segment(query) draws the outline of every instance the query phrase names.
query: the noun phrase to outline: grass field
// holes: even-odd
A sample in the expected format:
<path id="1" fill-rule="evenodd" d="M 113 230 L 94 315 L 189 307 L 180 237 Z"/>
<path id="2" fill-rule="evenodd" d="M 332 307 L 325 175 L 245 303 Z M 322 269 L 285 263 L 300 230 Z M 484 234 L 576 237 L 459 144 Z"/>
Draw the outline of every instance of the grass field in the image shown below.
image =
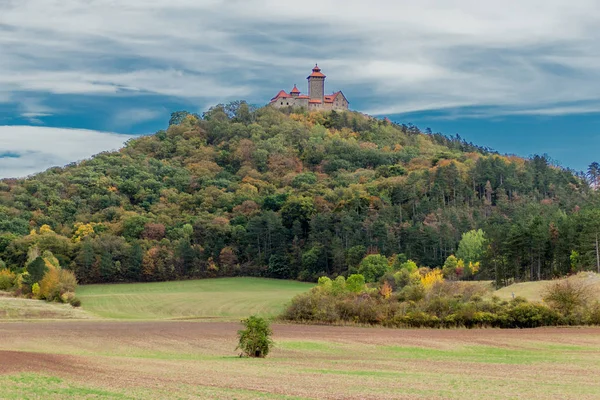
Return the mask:
<path id="1" fill-rule="evenodd" d="M 129 322 L 123 321 L 56 321 L 50 322 L 0 324 L 0 399 L 41 398 L 47 399 L 80 398 L 149 399 L 443 399 L 600 399 L 600 328 L 567 329 L 555 328 L 528 330 L 404 330 L 372 328 L 292 325 L 274 325 L 276 348 L 266 359 L 240 359 L 235 351 L 237 323 L 216 322 L 162 321 Z"/>
<path id="2" fill-rule="evenodd" d="M 238 320 L 251 314 L 257 314 L 265 316 L 273 316 L 279 314 L 283 308 L 295 295 L 309 290 L 313 285 L 305 283 L 290 281 L 254 278 L 222 278 L 212 279 L 169 282 L 80 286 L 76 292 L 81 301 L 84 310 L 104 318 L 135 320 L 180 319 L 203 319 Z"/>

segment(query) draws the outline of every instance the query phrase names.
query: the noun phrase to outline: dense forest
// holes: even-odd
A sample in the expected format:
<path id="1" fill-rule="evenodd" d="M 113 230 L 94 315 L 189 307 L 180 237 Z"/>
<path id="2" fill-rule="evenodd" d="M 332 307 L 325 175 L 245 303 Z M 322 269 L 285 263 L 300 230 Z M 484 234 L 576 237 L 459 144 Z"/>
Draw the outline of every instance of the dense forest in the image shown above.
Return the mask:
<path id="1" fill-rule="evenodd" d="M 441 267 L 456 253 L 465 234 L 479 231 L 480 249 L 468 261 L 480 263 L 475 279 L 495 279 L 500 285 L 512 280 L 537 280 L 597 267 L 597 236 L 600 229 L 600 202 L 595 190 L 600 170 L 591 166 L 589 177 L 557 166 L 546 156 L 534 156 L 529 159 L 502 155 L 464 141 L 353 112 L 295 112 L 264 107 L 256 109 L 243 102 L 215 106 L 202 115 L 174 112 L 167 130 L 131 140 L 119 152 L 107 152 L 63 168 L 54 168 L 25 179 L 0 180 L 0 263 L 17 273 L 27 266 L 32 254 L 52 254 L 62 268 L 73 271 L 80 282 L 152 281 L 215 276 L 247 275 L 314 280 L 320 276 L 352 275 L 366 255 L 380 254 L 395 262 L 414 261 L 418 266 Z"/>

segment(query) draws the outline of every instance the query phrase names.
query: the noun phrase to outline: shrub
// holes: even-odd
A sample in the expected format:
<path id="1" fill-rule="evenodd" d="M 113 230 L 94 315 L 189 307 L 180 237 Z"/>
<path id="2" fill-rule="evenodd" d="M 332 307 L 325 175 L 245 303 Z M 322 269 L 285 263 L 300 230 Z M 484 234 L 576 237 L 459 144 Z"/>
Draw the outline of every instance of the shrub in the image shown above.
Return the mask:
<path id="1" fill-rule="evenodd" d="M 546 287 L 542 297 L 544 301 L 550 305 L 554 309 L 569 317 L 573 315 L 579 309 L 587 307 L 589 302 L 593 295 L 593 289 L 588 285 L 581 281 L 572 279 L 564 279 L 551 283 Z"/>
<path id="2" fill-rule="evenodd" d="M 77 286 L 77 281 L 74 274 L 70 271 L 66 270 L 61 270 L 53 267 L 48 269 L 48 270 L 39 284 L 40 290 L 38 297 L 41 299 L 45 299 L 48 301 L 56 301 L 69 302 L 62 299 L 62 296 L 67 293 L 74 293 Z"/>
<path id="3" fill-rule="evenodd" d="M 438 269 L 434 269 L 423 276 L 421 278 L 421 282 L 423 286 L 426 290 L 430 288 L 435 284 L 443 281 L 443 275 L 442 271 Z"/>
<path id="4" fill-rule="evenodd" d="M 7 291 L 13 289 L 15 285 L 16 278 L 16 274 L 7 269 L 0 269 L 0 290 Z"/>
<path id="5" fill-rule="evenodd" d="M 345 293 L 346 291 L 346 279 L 342 276 L 338 276 L 332 283 L 332 288 L 331 292 L 333 296 L 338 296 Z"/>
<path id="6" fill-rule="evenodd" d="M 420 284 L 420 275 L 416 269 L 412 271 L 404 268 L 394 273 L 393 278 L 394 276 L 395 286 L 400 289 L 412 284 Z"/>
<path id="7" fill-rule="evenodd" d="M 363 275 L 361 274 L 351 274 L 346 281 L 346 289 L 351 292 L 355 293 L 359 293 L 363 291 L 365 287 L 365 279 Z"/>
<path id="8" fill-rule="evenodd" d="M 473 326 L 485 327 L 488 326 L 493 326 L 497 325 L 498 318 L 496 314 L 489 312 L 481 312 L 479 311 L 474 313 L 472 321 L 473 321 Z"/>
<path id="9" fill-rule="evenodd" d="M 586 324 L 593 325 L 600 325 L 600 302 L 596 301 L 589 309 L 588 314 L 586 318 Z"/>
<path id="10" fill-rule="evenodd" d="M 71 303 L 72 299 L 75 297 L 75 293 L 71 292 L 66 292 L 60 295 L 60 301 L 63 303 Z"/>
<path id="11" fill-rule="evenodd" d="M 321 279 L 320 284 L 309 292 L 295 297 L 284 313 L 282 317 L 289 320 L 319 323 L 331 323 L 348 322 L 396 327 L 467 327 L 531 328 L 564 324 L 600 324 L 600 302 L 566 318 L 559 312 L 542 304 L 532 303 L 519 296 L 511 301 L 501 301 L 497 298 L 487 299 L 490 289 L 484 285 L 464 282 L 436 281 L 427 291 L 419 279 L 398 292 L 390 293 L 391 287 L 387 280 L 378 288 L 369 288 L 364 291 L 364 283 L 360 276 L 348 279 L 351 288 L 354 280 L 361 281 L 363 289 L 361 294 L 349 291 L 334 293 L 331 280 Z"/>
<path id="12" fill-rule="evenodd" d="M 384 315 L 382 305 L 383 304 L 366 294 L 358 296 L 351 296 L 337 303 L 336 308 L 338 318 L 344 321 L 365 324 L 378 324 L 384 321 Z"/>
<path id="13" fill-rule="evenodd" d="M 502 327 L 515 328 L 534 328 L 544 326 L 552 326 L 559 325 L 562 320 L 561 315 L 547 307 L 539 304 L 524 302 L 519 302 L 508 309 L 506 316 L 508 317 L 505 322 L 506 326 Z"/>
<path id="14" fill-rule="evenodd" d="M 263 318 L 255 316 L 251 316 L 241 321 L 246 328 L 238 331 L 239 342 L 236 350 L 240 349 L 246 357 L 252 357 L 263 358 L 267 356 L 273 346 L 273 342 L 271 338 L 272 332 L 268 322 Z"/>
<path id="15" fill-rule="evenodd" d="M 412 301 L 416 302 L 422 300 L 425 296 L 425 288 L 420 282 L 406 286 L 400 291 L 399 296 L 400 300 Z"/>
<path id="16" fill-rule="evenodd" d="M 439 327 L 441 321 L 437 316 L 433 316 L 421 311 L 411 311 L 404 316 L 399 319 L 400 324 L 410 327 L 427 327 L 432 328 Z"/>
<path id="17" fill-rule="evenodd" d="M 58 289 L 59 283 L 59 270 L 53 267 L 52 267 L 45 273 L 42 279 L 39 283 L 40 290 L 39 293 L 36 297 L 50 301 L 60 298 L 60 293 Z"/>
<path id="18" fill-rule="evenodd" d="M 75 297 L 73 297 L 70 301 L 71 306 L 76 307 L 80 307 L 81 305 L 81 300 L 79 298 Z"/>
<path id="19" fill-rule="evenodd" d="M 385 299 L 389 299 L 391 295 L 393 290 L 391 285 L 386 281 L 381 287 L 379 291 L 379 292 L 383 298 L 384 297 Z"/>
<path id="20" fill-rule="evenodd" d="M 34 297 L 38 297 L 40 292 L 40 286 L 37 282 L 33 284 L 31 288 L 31 291 Z"/>
<path id="21" fill-rule="evenodd" d="M 59 274 L 59 282 L 61 286 L 61 292 L 75 292 L 78 284 L 75 274 L 71 271 L 62 269 Z"/>
<path id="22" fill-rule="evenodd" d="M 318 279 L 318 285 L 317 287 L 322 291 L 326 293 L 327 293 L 331 292 L 332 288 L 332 283 L 331 279 L 325 276 L 323 276 Z"/>
<path id="23" fill-rule="evenodd" d="M 434 296 L 441 297 L 447 297 L 458 298 L 464 302 L 475 301 L 480 301 L 482 297 L 490 292 L 490 288 L 480 284 L 475 284 L 467 282 L 453 281 L 448 281 L 444 280 L 433 283 L 428 293 L 428 299 Z"/>

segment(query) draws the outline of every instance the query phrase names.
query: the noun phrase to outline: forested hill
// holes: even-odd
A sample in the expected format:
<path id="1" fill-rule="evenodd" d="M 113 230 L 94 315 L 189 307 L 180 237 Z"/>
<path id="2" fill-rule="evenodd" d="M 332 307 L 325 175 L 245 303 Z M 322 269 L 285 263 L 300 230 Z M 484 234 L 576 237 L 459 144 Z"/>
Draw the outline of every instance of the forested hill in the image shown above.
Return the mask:
<path id="1" fill-rule="evenodd" d="M 482 253 L 475 256 L 481 264 L 478 276 L 487 279 L 540 279 L 596 266 L 595 237 L 600 222 L 595 194 L 585 180 L 564 169 L 551 165 L 544 156 L 527 159 L 499 155 L 455 138 L 423 133 L 411 126 L 398 125 L 356 113 L 290 113 L 268 108 L 254 110 L 241 102 L 213 108 L 202 116 L 174 112 L 169 129 L 130 141 L 121 151 L 102 154 L 64 168 L 54 168 L 26 179 L 0 181 L 0 258 L 12 269 L 25 268 L 30 250 L 51 251 L 63 267 L 74 270 L 80 282 L 147 281 L 240 274 L 311 280 L 323 274 L 333 276 L 354 270 L 366 253 L 377 253 L 400 260 L 411 259 L 421 266 L 439 267 L 456 251 L 463 233 L 482 228 L 486 241 Z"/>

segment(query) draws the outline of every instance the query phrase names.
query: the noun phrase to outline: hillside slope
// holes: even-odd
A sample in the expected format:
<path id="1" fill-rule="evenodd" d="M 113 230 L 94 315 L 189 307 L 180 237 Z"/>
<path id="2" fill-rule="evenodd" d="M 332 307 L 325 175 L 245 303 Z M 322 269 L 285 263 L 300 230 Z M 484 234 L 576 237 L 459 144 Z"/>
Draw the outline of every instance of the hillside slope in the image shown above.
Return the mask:
<path id="1" fill-rule="evenodd" d="M 597 199 L 585 182 L 571 172 L 552 165 L 544 156 L 525 159 L 498 155 L 458 139 L 423 133 L 414 127 L 394 124 L 357 113 L 290 113 L 267 108 L 253 110 L 242 102 L 213 108 L 201 117 L 175 112 L 168 130 L 130 141 L 121 151 L 101 154 L 80 163 L 49 170 L 26 179 L 0 181 L 0 258 L 14 269 L 24 267 L 30 247 L 51 251 L 65 267 L 73 269 L 81 282 L 150 281 L 194 277 L 257 275 L 281 278 L 313 279 L 320 274 L 344 274 L 352 271 L 367 252 L 379 252 L 387 256 L 401 253 L 422 265 L 439 266 L 456 250 L 462 234 L 474 228 L 484 229 L 488 242 L 479 275 L 488 279 L 540 279 L 593 265 L 592 242 Z"/>
<path id="2" fill-rule="evenodd" d="M 556 281 L 541 280 L 543 281 L 529 282 L 523 282 L 517 283 L 507 286 L 495 291 L 494 294 L 503 299 L 509 300 L 514 296 L 518 296 L 523 297 L 531 301 L 541 301 L 547 286 Z M 591 300 L 595 300 L 600 301 L 600 274 L 596 274 L 591 272 L 585 272 L 565 278 L 571 280 L 571 282 L 589 287 L 594 296 Z"/>

